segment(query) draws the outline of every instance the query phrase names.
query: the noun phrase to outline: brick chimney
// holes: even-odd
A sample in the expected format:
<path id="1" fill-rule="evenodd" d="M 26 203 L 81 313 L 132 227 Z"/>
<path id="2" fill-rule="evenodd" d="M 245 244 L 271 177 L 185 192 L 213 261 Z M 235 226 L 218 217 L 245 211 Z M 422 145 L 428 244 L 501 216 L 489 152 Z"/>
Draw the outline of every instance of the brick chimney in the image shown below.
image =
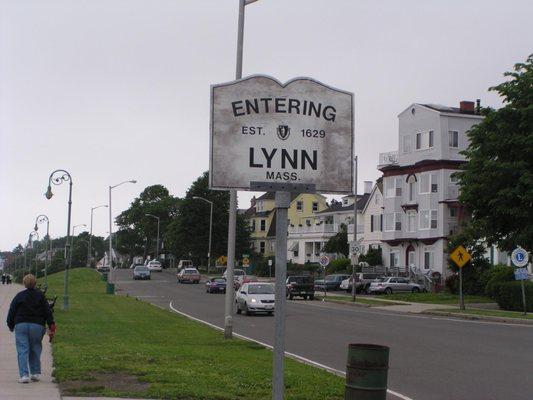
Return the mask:
<path id="1" fill-rule="evenodd" d="M 364 181 L 364 194 L 370 194 L 372 191 L 373 186 L 373 182 L 371 181 Z"/>
<path id="2" fill-rule="evenodd" d="M 475 103 L 471 101 L 461 101 L 460 104 L 460 113 L 467 114 L 475 114 Z"/>
<path id="3" fill-rule="evenodd" d="M 256 204 L 256 198 L 254 195 L 250 201 L 251 205 L 251 207 L 254 207 Z"/>

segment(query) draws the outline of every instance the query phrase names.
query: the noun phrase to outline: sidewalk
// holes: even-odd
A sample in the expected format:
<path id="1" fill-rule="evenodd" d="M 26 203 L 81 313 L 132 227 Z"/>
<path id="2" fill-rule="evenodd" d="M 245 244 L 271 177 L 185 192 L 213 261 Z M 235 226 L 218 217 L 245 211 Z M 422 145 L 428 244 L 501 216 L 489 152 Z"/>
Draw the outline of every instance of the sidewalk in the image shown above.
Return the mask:
<path id="1" fill-rule="evenodd" d="M 0 315 L 1 319 L 0 336 L 0 400 L 61 400 L 58 386 L 52 380 L 52 362 L 51 347 L 47 335 L 43 340 L 43 350 L 41 358 L 42 366 L 41 382 L 34 382 L 27 384 L 19 384 L 17 381 L 18 377 L 17 355 L 16 351 L 14 334 L 9 331 L 6 324 L 7 315 L 12 298 L 24 288 L 20 285 L 0 285 Z"/>

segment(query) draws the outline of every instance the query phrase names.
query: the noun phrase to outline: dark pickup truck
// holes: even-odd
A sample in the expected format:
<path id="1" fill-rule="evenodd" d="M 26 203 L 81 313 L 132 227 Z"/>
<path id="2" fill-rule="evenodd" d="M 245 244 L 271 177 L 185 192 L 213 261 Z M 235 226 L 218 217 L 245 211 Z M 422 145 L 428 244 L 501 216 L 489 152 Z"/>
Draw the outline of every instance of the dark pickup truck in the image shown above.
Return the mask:
<path id="1" fill-rule="evenodd" d="M 314 299 L 314 278 L 310 276 L 288 276 L 286 282 L 286 286 L 287 290 L 286 293 L 288 299 L 293 299 L 293 297 L 297 296 L 312 300 Z"/>

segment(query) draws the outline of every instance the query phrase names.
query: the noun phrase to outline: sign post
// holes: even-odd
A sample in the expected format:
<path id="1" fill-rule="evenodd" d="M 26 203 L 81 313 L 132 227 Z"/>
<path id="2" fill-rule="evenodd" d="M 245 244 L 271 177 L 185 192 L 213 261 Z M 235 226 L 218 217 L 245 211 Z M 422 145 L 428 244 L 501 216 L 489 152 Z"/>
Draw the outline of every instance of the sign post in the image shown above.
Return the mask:
<path id="1" fill-rule="evenodd" d="M 327 296 L 327 292 L 326 279 L 326 269 L 330 262 L 329 256 L 323 255 L 319 257 L 319 263 L 324 269 L 324 276 L 323 280 L 324 290 L 324 300 Z"/>
<path id="2" fill-rule="evenodd" d="M 517 247 L 511 254 L 511 260 L 513 264 L 516 268 L 514 272 L 516 280 L 520 280 L 521 282 L 522 299 L 523 305 L 523 314 L 527 316 L 527 307 L 525 291 L 525 286 L 524 281 L 530 278 L 529 276 L 527 268 L 525 268 L 529 262 L 529 257 L 528 252 L 521 248 L 522 247 Z"/>
<path id="3" fill-rule="evenodd" d="M 353 192 L 353 94 L 330 87 L 311 78 L 296 78 L 284 84 L 269 76 L 256 75 L 230 82 L 211 86 L 211 127 L 209 184 L 211 189 L 236 191 L 236 189 L 275 192 L 276 222 L 276 241 L 275 280 L 276 284 L 274 353 L 273 364 L 273 400 L 282 400 L 284 391 L 283 365 L 285 350 L 285 290 L 287 251 L 287 216 L 291 198 L 290 193 L 332 193 L 347 194 Z M 234 227 L 230 220 L 228 248 L 228 281 L 232 282 L 233 266 L 233 253 L 229 241 L 234 239 Z M 231 310 L 234 300 L 228 289 L 226 300 L 226 321 L 231 330 L 232 319 L 227 310 Z M 234 205 L 230 202 L 230 216 Z"/>
<path id="4" fill-rule="evenodd" d="M 460 310 L 465 310 L 464 298 L 463 291 L 463 287 L 462 270 L 463 266 L 471 260 L 471 256 L 464 247 L 461 245 L 456 248 L 453 251 L 450 255 L 450 257 L 455 263 L 459 268 L 459 290 L 460 300 L 459 304 L 460 306 Z"/>

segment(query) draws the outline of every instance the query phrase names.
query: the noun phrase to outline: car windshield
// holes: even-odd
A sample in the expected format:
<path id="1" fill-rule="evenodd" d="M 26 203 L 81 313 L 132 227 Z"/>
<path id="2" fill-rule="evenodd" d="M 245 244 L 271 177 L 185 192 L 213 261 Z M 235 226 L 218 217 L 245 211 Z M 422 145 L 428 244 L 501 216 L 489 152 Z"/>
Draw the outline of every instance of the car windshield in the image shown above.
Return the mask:
<path id="1" fill-rule="evenodd" d="M 213 282 L 220 283 L 224 283 L 227 281 L 223 278 L 216 278 L 212 280 Z"/>
<path id="2" fill-rule="evenodd" d="M 385 282 L 390 278 L 384 277 L 380 278 L 378 278 L 374 281 L 379 282 Z"/>
<path id="3" fill-rule="evenodd" d="M 148 268 L 143 266 L 136 266 L 134 270 L 134 271 L 139 272 L 144 272 L 148 271 Z"/>
<path id="4" fill-rule="evenodd" d="M 160 266 L 161 264 L 160 262 L 156 261 L 152 261 L 150 264 L 150 265 L 155 266 Z"/>
<path id="5" fill-rule="evenodd" d="M 337 277 L 335 276 L 326 276 L 325 280 L 329 282 L 337 280 Z"/>
<path id="6" fill-rule="evenodd" d="M 270 284 L 257 284 L 255 285 L 249 285 L 248 292 L 250 294 L 274 294 L 274 286 Z"/>

